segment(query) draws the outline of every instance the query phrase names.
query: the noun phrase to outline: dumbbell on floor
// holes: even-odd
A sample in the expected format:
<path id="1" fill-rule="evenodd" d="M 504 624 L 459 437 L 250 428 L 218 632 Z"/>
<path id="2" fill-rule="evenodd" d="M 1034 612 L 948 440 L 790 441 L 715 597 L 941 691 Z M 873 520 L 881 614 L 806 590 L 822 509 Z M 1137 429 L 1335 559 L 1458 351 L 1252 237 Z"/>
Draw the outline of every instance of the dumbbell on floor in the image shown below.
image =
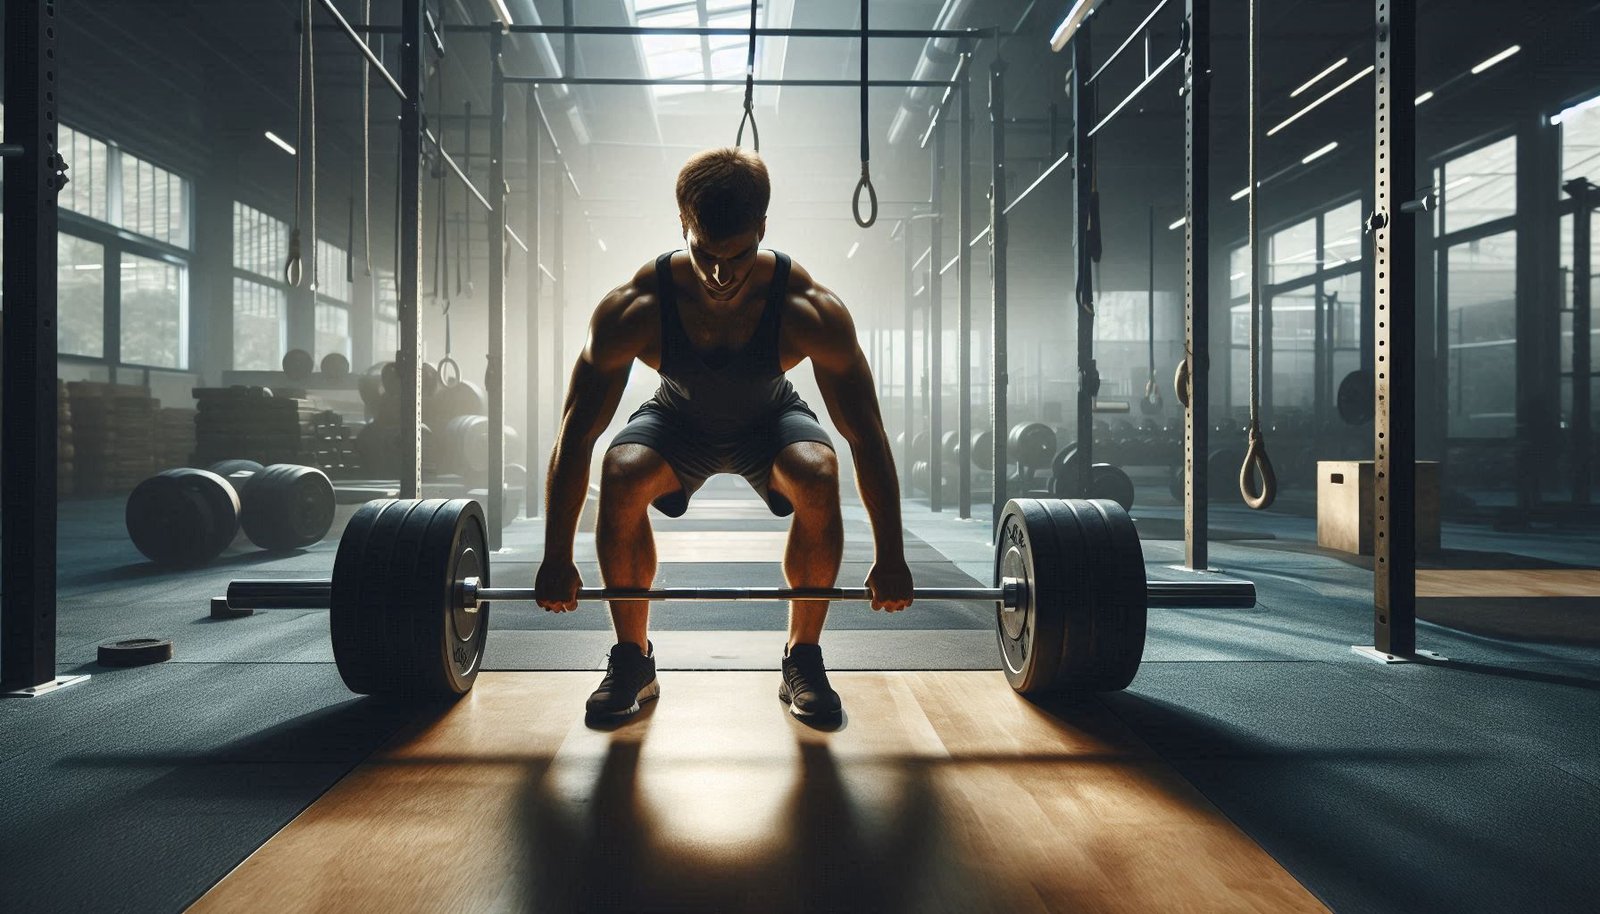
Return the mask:
<path id="1" fill-rule="evenodd" d="M 234 581 L 229 587 L 225 605 L 234 609 L 329 608 L 334 658 L 344 681 L 353 691 L 425 700 L 456 697 L 470 691 L 482 663 L 490 603 L 534 600 L 532 589 L 492 588 L 485 513 L 475 500 L 375 500 L 356 510 L 341 539 L 331 581 Z M 1244 581 L 1146 582 L 1139 538 L 1127 514 L 1113 502 L 1015 499 L 1004 508 L 994 563 L 997 586 L 917 590 L 915 600 L 989 602 L 996 606 L 997 634 L 1008 680 L 1019 693 L 1120 690 L 1133 678 L 1142 657 L 1147 606 L 1254 606 L 1254 585 Z M 785 601 L 793 599 L 860 601 L 870 598 L 863 588 L 683 588 L 623 590 L 585 588 L 578 591 L 579 601 L 622 599 L 681 601 Z"/>
<path id="2" fill-rule="evenodd" d="M 138 550 L 156 564 L 170 566 L 195 566 L 212 560 L 228 547 L 242 527 L 250 541 L 266 551 L 289 551 L 318 543 L 332 526 L 335 504 L 332 482 L 317 468 L 286 464 L 264 467 L 252 461 L 229 460 L 214 464 L 211 469 L 176 468 L 146 479 L 130 493 L 124 513 L 128 534 Z"/>

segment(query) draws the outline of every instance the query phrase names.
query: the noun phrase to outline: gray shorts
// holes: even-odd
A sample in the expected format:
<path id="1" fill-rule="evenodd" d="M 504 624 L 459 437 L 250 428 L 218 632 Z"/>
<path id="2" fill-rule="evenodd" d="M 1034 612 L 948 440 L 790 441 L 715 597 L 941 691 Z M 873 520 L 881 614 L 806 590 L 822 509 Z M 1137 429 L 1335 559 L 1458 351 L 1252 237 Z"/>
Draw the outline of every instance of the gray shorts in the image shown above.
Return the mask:
<path id="1" fill-rule="evenodd" d="M 777 455 L 785 448 L 798 442 L 817 442 L 833 448 L 830 437 L 820 425 L 814 412 L 797 397 L 792 404 L 734 438 L 712 437 L 690 426 L 684 418 L 655 400 L 648 401 L 630 416 L 628 422 L 607 449 L 624 444 L 641 444 L 661 454 L 677 476 L 681 489 L 655 499 L 653 506 L 667 516 L 678 517 L 686 511 L 689 499 L 711 475 L 725 473 L 741 476 L 764 499 L 775 516 L 789 516 L 794 506 L 781 494 L 769 488 L 771 467 Z"/>

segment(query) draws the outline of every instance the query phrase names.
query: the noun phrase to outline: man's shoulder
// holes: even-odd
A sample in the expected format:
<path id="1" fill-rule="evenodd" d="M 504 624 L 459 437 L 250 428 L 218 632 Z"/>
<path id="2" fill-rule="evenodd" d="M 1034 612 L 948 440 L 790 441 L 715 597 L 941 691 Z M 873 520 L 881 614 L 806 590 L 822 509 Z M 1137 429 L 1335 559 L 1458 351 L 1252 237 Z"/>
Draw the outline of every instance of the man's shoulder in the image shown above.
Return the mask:
<path id="1" fill-rule="evenodd" d="M 633 276 L 613 289 L 602 298 L 595 312 L 595 325 L 600 329 L 628 327 L 654 316 L 658 307 L 656 264 L 652 261 L 637 270 Z"/>
<path id="2" fill-rule="evenodd" d="M 843 311 L 844 307 L 839 298 L 796 261 L 792 260 L 785 292 L 788 312 L 799 312 L 800 316 L 821 322 Z"/>

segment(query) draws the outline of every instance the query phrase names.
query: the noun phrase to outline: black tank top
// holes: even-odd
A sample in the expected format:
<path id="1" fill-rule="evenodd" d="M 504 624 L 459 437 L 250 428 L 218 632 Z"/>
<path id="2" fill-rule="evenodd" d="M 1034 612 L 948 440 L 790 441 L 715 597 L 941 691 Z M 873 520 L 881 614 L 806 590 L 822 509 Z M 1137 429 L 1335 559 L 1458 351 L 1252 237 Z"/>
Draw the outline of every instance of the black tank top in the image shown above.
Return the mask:
<path id="1" fill-rule="evenodd" d="M 768 419 L 800 400 L 780 364 L 780 321 L 792 262 L 786 254 L 775 252 L 776 266 L 758 325 L 746 345 L 712 364 L 694 347 L 683 326 L 670 264 L 673 253 L 661 254 L 656 263 L 658 296 L 662 323 L 660 370 L 661 383 L 654 398 L 658 405 L 687 420 L 694 427 L 713 437 L 736 435 Z"/>

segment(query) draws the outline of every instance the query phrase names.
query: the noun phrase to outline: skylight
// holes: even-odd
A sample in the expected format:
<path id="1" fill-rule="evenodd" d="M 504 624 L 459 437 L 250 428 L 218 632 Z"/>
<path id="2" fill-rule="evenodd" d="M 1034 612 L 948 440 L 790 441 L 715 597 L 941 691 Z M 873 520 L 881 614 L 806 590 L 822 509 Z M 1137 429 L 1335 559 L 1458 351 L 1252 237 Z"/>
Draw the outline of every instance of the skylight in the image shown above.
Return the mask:
<path id="1" fill-rule="evenodd" d="M 663 80 L 740 79 L 744 74 L 749 39 L 747 35 L 721 35 L 717 36 L 651 35 L 640 38 L 648 77 Z M 648 28 L 692 28 L 703 27 L 748 29 L 750 6 L 743 0 L 707 0 L 703 5 L 695 0 L 633 0 L 637 25 Z M 706 87 L 695 85 L 656 85 L 651 90 L 659 97 L 721 90 L 736 93 L 738 86 Z M 758 3 L 758 24 L 765 24 L 766 4 Z"/>

